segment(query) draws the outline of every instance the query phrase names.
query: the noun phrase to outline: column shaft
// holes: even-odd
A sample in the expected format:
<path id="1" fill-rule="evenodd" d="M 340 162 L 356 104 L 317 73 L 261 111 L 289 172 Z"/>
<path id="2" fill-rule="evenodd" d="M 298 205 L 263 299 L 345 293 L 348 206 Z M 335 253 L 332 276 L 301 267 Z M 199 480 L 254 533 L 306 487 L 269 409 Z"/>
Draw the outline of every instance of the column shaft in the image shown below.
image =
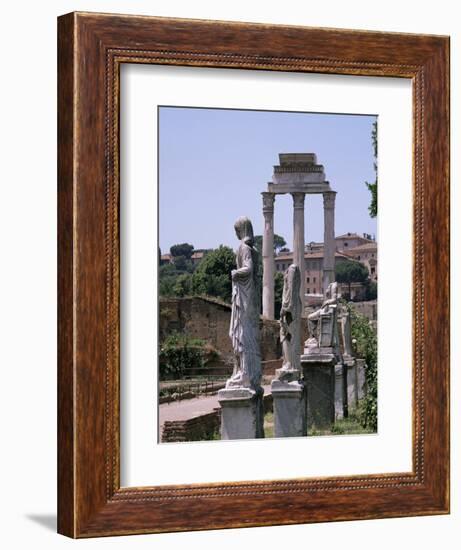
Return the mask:
<path id="1" fill-rule="evenodd" d="M 305 246 L 304 237 L 304 212 L 305 194 L 301 192 L 292 193 L 294 210 L 293 215 L 293 261 L 298 267 L 300 271 L 300 295 L 302 307 L 302 314 L 304 317 L 305 295 L 305 267 L 304 250 Z"/>
<path id="2" fill-rule="evenodd" d="M 275 194 L 268 192 L 262 192 L 263 204 L 264 226 L 262 249 L 263 267 L 262 312 L 263 317 L 269 319 L 274 319 L 274 271 L 275 267 L 274 256 L 274 228 L 273 223 Z"/>
<path id="3" fill-rule="evenodd" d="M 336 248 L 335 241 L 335 203 L 336 191 L 329 191 L 324 193 L 323 192 L 324 212 L 324 247 L 323 270 L 323 291 L 325 292 L 329 284 L 335 280 L 335 252 Z"/>

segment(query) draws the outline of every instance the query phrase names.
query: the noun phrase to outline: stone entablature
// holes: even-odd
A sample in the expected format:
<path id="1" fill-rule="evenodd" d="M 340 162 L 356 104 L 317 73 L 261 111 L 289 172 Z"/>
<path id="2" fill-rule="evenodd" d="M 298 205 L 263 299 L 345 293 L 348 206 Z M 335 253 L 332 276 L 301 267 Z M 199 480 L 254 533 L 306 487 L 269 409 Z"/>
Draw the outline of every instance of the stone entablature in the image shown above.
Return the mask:
<path id="1" fill-rule="evenodd" d="M 274 174 L 297 172 L 312 173 L 324 173 L 324 167 L 321 165 L 315 165 L 311 163 L 291 163 L 293 164 L 279 165 L 274 165 Z"/>
<path id="2" fill-rule="evenodd" d="M 300 164 L 317 165 L 317 158 L 316 154 L 312 153 L 279 153 L 280 166 L 284 166 L 296 164 Z"/>
<path id="3" fill-rule="evenodd" d="M 291 181 L 286 181 L 268 182 L 268 192 L 276 194 L 285 194 L 297 192 L 301 192 L 307 194 L 317 194 L 332 191 L 329 182 L 305 182 L 298 173 L 293 173 L 288 176 L 286 173 L 286 177 L 282 179 Z"/>
<path id="4" fill-rule="evenodd" d="M 317 164 L 316 155 L 311 153 L 287 153 L 283 154 L 279 154 L 279 165 L 275 165 L 272 180 L 268 185 L 268 190 L 277 193 L 287 193 L 292 191 L 294 186 L 301 186 L 300 191 L 307 192 L 321 192 L 324 190 L 329 190 L 329 184 L 325 180 L 325 174 L 323 165 Z M 310 188 L 313 184 L 316 190 Z M 320 189 L 316 188 L 320 185 Z"/>

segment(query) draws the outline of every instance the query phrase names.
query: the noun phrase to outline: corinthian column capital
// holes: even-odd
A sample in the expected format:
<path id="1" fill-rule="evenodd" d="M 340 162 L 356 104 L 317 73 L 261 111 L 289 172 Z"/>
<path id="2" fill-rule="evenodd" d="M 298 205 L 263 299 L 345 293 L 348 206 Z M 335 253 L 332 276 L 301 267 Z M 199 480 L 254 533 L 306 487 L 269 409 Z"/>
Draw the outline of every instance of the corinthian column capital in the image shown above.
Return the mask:
<path id="1" fill-rule="evenodd" d="M 263 202 L 263 212 L 264 214 L 269 213 L 273 213 L 274 209 L 275 194 L 270 192 L 262 192 Z"/>
<path id="2" fill-rule="evenodd" d="M 323 200 L 324 208 L 334 208 L 335 206 L 336 191 L 327 191 L 323 193 Z"/>
<path id="3" fill-rule="evenodd" d="M 301 208 L 304 209 L 305 197 L 305 193 L 301 192 L 293 192 L 295 193 L 291 193 L 293 198 L 293 205 L 295 209 Z"/>

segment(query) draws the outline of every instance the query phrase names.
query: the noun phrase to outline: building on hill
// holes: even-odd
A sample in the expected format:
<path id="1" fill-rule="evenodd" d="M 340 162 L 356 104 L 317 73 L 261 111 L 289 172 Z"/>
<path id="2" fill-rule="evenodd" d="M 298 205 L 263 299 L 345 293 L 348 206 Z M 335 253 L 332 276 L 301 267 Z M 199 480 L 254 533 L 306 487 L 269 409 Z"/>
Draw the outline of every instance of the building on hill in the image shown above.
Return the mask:
<path id="1" fill-rule="evenodd" d="M 356 233 L 347 233 L 347 234 L 336 237 L 335 268 L 340 262 L 349 261 L 359 261 L 367 267 L 371 281 L 378 281 L 378 261 L 377 242 L 369 235 L 365 234 L 361 236 Z M 324 247 L 322 242 L 310 242 L 305 247 L 305 290 L 307 297 L 307 305 L 311 302 L 309 295 L 315 300 L 315 295 L 322 295 L 322 289 Z M 293 252 L 286 251 L 275 256 L 275 271 L 283 273 L 293 261 Z M 351 299 L 360 298 L 364 294 L 365 286 L 361 283 L 351 283 Z M 341 290 L 342 294 L 348 294 L 349 288 L 347 284 L 341 284 Z"/>
<path id="2" fill-rule="evenodd" d="M 309 253 L 322 251 L 323 252 L 324 247 L 324 243 L 322 242 L 315 242 L 313 241 L 305 245 L 305 252 Z"/>
<path id="3" fill-rule="evenodd" d="M 172 262 L 172 255 L 168 253 L 169 254 L 162 254 L 160 258 L 160 265 L 164 265 L 171 264 Z"/>
<path id="4" fill-rule="evenodd" d="M 323 263 L 324 257 L 323 248 L 319 250 L 305 252 L 304 256 L 305 262 L 305 291 L 307 295 L 312 294 L 322 294 L 323 268 Z M 282 253 L 275 257 L 275 267 L 276 271 L 283 273 L 293 261 L 293 255 L 292 251 L 287 253 Z M 346 261 L 353 261 L 350 257 L 337 251 L 335 254 L 335 266 L 339 263 Z"/>
<path id="5" fill-rule="evenodd" d="M 197 265 L 205 256 L 207 254 L 211 251 L 207 249 L 201 249 L 199 250 L 195 250 L 191 256 L 191 260 L 194 265 Z"/>
<path id="6" fill-rule="evenodd" d="M 190 259 L 193 264 L 196 265 L 212 250 L 210 249 L 198 249 L 193 252 Z M 164 265 L 173 263 L 173 257 L 170 253 L 166 253 L 161 255 L 160 260 L 160 265 Z"/>
<path id="7" fill-rule="evenodd" d="M 376 243 L 370 234 L 363 233 L 362 235 L 355 233 L 348 232 L 348 233 L 335 237 L 336 249 L 338 251 L 346 252 L 352 248 L 355 248 L 367 244 Z"/>
<path id="8" fill-rule="evenodd" d="M 376 241 L 373 241 L 351 248 L 344 252 L 346 255 L 362 263 L 367 267 L 372 281 L 378 281 L 378 256 L 377 245 Z"/>

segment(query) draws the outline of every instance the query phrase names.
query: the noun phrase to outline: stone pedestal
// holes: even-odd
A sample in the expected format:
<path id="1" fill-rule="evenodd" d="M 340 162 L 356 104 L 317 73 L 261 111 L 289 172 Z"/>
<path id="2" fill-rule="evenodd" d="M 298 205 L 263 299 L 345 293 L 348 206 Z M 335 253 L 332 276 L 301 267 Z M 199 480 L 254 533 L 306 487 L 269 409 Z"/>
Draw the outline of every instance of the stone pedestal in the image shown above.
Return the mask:
<path id="1" fill-rule="evenodd" d="M 301 437 L 307 435 L 306 402 L 306 394 L 304 382 L 296 379 L 291 381 L 286 380 L 274 379 L 271 385 L 271 390 L 273 399 L 274 419 L 274 436 L 278 438 L 285 437 Z"/>
<path id="2" fill-rule="evenodd" d="M 347 372 L 347 388 L 348 406 L 351 411 L 356 408 L 359 400 L 358 393 L 359 385 L 357 373 L 357 366 L 355 361 L 351 361 L 353 362 L 348 363 Z"/>
<path id="3" fill-rule="evenodd" d="M 348 417 L 349 407 L 349 374 L 349 370 L 351 367 L 347 364 L 342 364 L 340 363 L 335 366 L 335 420 L 346 418 Z"/>
<path id="4" fill-rule="evenodd" d="M 264 391 L 261 387 L 257 391 L 247 388 L 229 388 L 218 391 L 218 399 L 221 406 L 221 440 L 249 439 L 264 438 L 264 412 L 263 397 Z"/>
<path id="5" fill-rule="evenodd" d="M 365 359 L 356 359 L 356 366 L 357 388 L 357 396 L 358 400 L 359 400 L 366 396 L 367 392 L 366 373 L 365 374 L 366 368 Z"/>
<path id="6" fill-rule="evenodd" d="M 348 409 L 349 411 L 353 410 L 357 407 L 359 400 L 363 398 L 366 394 L 365 365 L 365 361 L 362 359 L 355 359 L 346 363 L 347 367 L 347 389 Z"/>
<path id="7" fill-rule="evenodd" d="M 305 354 L 301 356 L 301 363 L 303 371 L 307 394 L 307 430 L 309 431 L 313 428 L 321 430 L 327 430 L 331 428 L 335 420 L 335 366 L 338 361 L 334 353 L 313 353 L 311 354 Z"/>

